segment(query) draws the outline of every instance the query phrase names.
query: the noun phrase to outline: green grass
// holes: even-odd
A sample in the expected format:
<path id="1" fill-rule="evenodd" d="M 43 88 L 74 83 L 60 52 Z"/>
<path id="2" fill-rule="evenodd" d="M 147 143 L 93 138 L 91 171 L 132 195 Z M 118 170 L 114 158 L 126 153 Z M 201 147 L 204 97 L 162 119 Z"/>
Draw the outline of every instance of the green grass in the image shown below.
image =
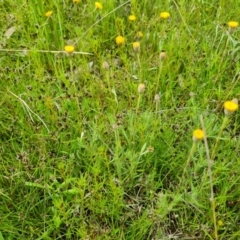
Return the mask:
<path id="1" fill-rule="evenodd" d="M 239 21 L 240 11 L 237 1 L 162 1 L 158 0 L 128 1 L 101 1 L 103 10 L 95 9 L 94 1 L 84 0 L 76 4 L 70 1 L 0 1 L 1 34 L 0 41 L 0 162 L 0 240 L 25 239 L 137 239 L 141 240 L 176 239 L 240 239 L 240 200 L 240 140 L 240 114 L 236 112 L 228 117 L 224 116 L 223 102 L 240 97 L 239 70 L 239 53 L 240 33 L 238 28 L 229 32 L 227 21 Z M 193 144 L 192 136 L 194 129 L 204 128 L 206 139 Z M 64 52 L 65 45 L 74 45 L 76 52 L 85 52 L 90 54 L 75 54 L 69 57 Z M 119 34 L 125 38 L 125 43 L 119 47 L 114 41 Z M 171 18 L 164 20 L 159 18 L 162 11 L 170 12 Z M 140 40 L 141 48 L 140 52 L 134 51 L 132 43 Z M 141 83 L 145 84 L 145 90 L 139 94 L 138 87 Z M 136 15 L 136 21 L 130 22 L 127 17 L 132 14 Z M 162 51 L 166 51 L 166 59 L 160 60 L 159 56 Z M 105 61 L 111 66 L 106 70 L 101 66 Z M 45 17 L 46 11 L 54 11 L 50 18 Z M 137 36 L 138 30 L 144 34 L 141 40 Z M 10 27 L 15 27 L 14 32 L 9 34 Z M 156 93 L 160 98 L 158 102 L 154 100 Z"/>

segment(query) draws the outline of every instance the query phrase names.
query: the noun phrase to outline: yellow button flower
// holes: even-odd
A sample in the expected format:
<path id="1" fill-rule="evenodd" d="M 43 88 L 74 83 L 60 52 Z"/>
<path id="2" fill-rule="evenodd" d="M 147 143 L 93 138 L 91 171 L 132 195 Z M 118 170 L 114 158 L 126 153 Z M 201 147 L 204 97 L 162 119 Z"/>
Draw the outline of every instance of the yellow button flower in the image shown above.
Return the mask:
<path id="1" fill-rule="evenodd" d="M 53 13 L 53 11 L 49 11 L 45 13 L 46 18 L 47 17 L 50 17 Z"/>
<path id="2" fill-rule="evenodd" d="M 125 40 L 124 37 L 121 36 L 117 36 L 116 39 L 116 44 L 119 45 L 120 45 L 124 44 Z"/>
<path id="3" fill-rule="evenodd" d="M 81 1 L 79 0 L 73 0 L 73 3 L 79 3 Z"/>
<path id="4" fill-rule="evenodd" d="M 236 111 L 238 110 L 238 102 L 233 100 L 234 101 L 228 101 L 224 102 L 224 111 L 225 115 L 230 115 Z"/>
<path id="5" fill-rule="evenodd" d="M 239 25 L 240 24 L 236 21 L 232 21 L 228 22 L 228 24 L 229 28 L 233 29 L 238 27 Z"/>
<path id="6" fill-rule="evenodd" d="M 135 51 L 139 51 L 140 49 L 140 42 L 136 41 L 138 42 L 134 42 L 133 45 L 133 50 Z"/>
<path id="7" fill-rule="evenodd" d="M 160 18 L 164 19 L 168 19 L 170 16 L 171 15 L 167 12 L 161 12 L 160 14 Z"/>
<path id="8" fill-rule="evenodd" d="M 68 45 L 66 47 L 65 45 L 65 50 L 67 54 L 71 55 L 74 51 L 74 46 Z"/>
<path id="9" fill-rule="evenodd" d="M 127 18 L 131 21 L 135 21 L 136 20 L 136 16 L 135 15 L 131 15 Z"/>
<path id="10" fill-rule="evenodd" d="M 140 31 L 137 32 L 137 37 L 140 38 L 144 37 L 143 36 L 143 33 Z"/>
<path id="11" fill-rule="evenodd" d="M 222 227 L 223 225 L 224 227 L 224 222 L 222 220 L 218 220 L 218 226 Z"/>
<path id="12" fill-rule="evenodd" d="M 192 137 L 194 142 L 196 142 L 204 139 L 204 134 L 203 130 L 199 129 L 197 129 L 193 131 L 193 137 Z"/>
<path id="13" fill-rule="evenodd" d="M 104 9 L 103 8 L 102 4 L 98 2 L 95 2 L 95 7 L 100 10 Z"/>

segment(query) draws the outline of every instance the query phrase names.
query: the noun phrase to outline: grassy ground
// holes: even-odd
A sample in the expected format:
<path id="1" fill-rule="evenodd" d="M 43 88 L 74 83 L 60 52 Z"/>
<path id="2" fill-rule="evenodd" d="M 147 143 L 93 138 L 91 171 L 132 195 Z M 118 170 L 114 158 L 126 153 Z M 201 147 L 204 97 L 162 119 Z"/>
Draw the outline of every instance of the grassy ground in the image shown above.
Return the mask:
<path id="1" fill-rule="evenodd" d="M 229 30 L 228 21 L 239 21 L 240 11 L 237 1 L 170 1 L 152 0 L 134 1 L 101 1 L 103 9 L 96 9 L 94 1 L 84 0 L 74 3 L 70 1 L 6 1 L 0 1 L 1 34 L 0 47 L 0 156 L 0 196 L 0 240 L 11 239 L 136 239 L 140 240 L 179 239 L 240 239 L 240 169 L 239 112 L 225 117 L 223 106 L 225 101 L 240 97 L 239 73 L 240 67 L 239 63 L 240 33 L 238 28 Z M 193 130 L 203 128 L 205 136 L 204 141 L 193 142 L 192 138 Z M 74 45 L 76 54 L 69 56 L 64 52 L 65 45 Z M 115 39 L 120 35 L 124 37 L 125 43 L 117 46 Z M 159 18 L 162 11 L 170 12 L 170 19 Z M 136 21 L 131 21 L 127 18 L 134 13 Z M 44 16 L 47 11 L 53 11 L 50 17 Z M 136 41 L 140 42 L 140 52 L 137 45 L 133 46 Z M 90 54 L 78 54 L 81 50 Z"/>

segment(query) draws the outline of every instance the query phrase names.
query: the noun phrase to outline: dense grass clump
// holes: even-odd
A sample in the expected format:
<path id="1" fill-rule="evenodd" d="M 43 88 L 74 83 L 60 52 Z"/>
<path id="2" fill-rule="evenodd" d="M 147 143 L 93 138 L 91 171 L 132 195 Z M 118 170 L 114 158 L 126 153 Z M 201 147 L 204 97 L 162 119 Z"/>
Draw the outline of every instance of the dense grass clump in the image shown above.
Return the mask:
<path id="1" fill-rule="evenodd" d="M 141 240 L 176 239 L 240 239 L 240 204 L 239 200 L 240 190 L 240 117 L 238 109 L 238 100 L 240 96 L 239 54 L 240 38 L 238 25 L 240 10 L 236 1 L 162 1 L 158 0 L 128 1 L 107 1 L 95 2 L 87 0 L 59 1 L 19 1 L 0 1 L 1 32 L 0 51 L 0 128 L 0 185 L 0 220 L 0 239 L 137 239 Z"/>

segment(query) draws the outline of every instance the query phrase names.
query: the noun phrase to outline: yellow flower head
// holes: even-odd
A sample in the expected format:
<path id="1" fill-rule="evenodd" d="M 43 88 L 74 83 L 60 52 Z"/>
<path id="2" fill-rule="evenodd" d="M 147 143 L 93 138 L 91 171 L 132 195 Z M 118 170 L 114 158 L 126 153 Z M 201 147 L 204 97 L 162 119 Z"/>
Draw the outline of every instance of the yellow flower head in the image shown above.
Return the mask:
<path id="1" fill-rule="evenodd" d="M 197 129 L 193 131 L 193 137 L 192 137 L 194 142 L 196 142 L 204 139 L 204 134 L 203 130 L 199 129 Z"/>
<path id="2" fill-rule="evenodd" d="M 101 3 L 97 2 L 95 2 L 95 7 L 100 10 L 102 10 L 103 7 Z"/>
<path id="3" fill-rule="evenodd" d="M 143 36 L 143 33 L 140 31 L 137 32 L 137 37 L 140 38 L 144 37 Z"/>
<path id="4" fill-rule="evenodd" d="M 167 12 L 161 12 L 160 14 L 160 18 L 164 19 L 168 19 L 170 16 L 171 15 Z"/>
<path id="5" fill-rule="evenodd" d="M 238 110 L 238 102 L 234 100 L 230 101 L 228 101 L 224 102 L 224 111 L 225 115 L 230 115 L 236 111 Z"/>
<path id="6" fill-rule="evenodd" d="M 230 29 L 233 29 L 238 27 L 239 25 L 240 24 L 236 21 L 231 21 L 227 23 L 229 24 L 228 25 Z"/>
<path id="7" fill-rule="evenodd" d="M 136 16 L 135 15 L 131 15 L 127 18 L 131 21 L 135 21 L 136 20 Z"/>
<path id="8" fill-rule="evenodd" d="M 46 18 L 47 17 L 50 17 L 53 13 L 53 11 L 49 11 L 45 13 Z"/>
<path id="9" fill-rule="evenodd" d="M 116 44 L 119 45 L 120 45 L 124 44 L 125 40 L 124 37 L 121 36 L 117 36 L 116 39 Z"/>
<path id="10" fill-rule="evenodd" d="M 133 50 L 135 51 L 139 51 L 140 49 L 140 42 L 136 41 L 138 42 L 134 42 L 133 45 Z"/>
<path id="11" fill-rule="evenodd" d="M 73 3 L 79 3 L 81 1 L 79 0 L 73 0 Z"/>
<path id="12" fill-rule="evenodd" d="M 138 91 L 140 94 L 144 92 L 146 87 L 145 84 L 141 83 L 140 85 L 139 83 L 138 90 Z"/>
<path id="13" fill-rule="evenodd" d="M 224 222 L 222 220 L 218 220 L 218 226 L 222 227 L 223 225 L 224 227 Z"/>
<path id="14" fill-rule="evenodd" d="M 74 52 L 74 46 L 68 45 L 66 46 L 65 47 L 65 52 L 70 55 Z"/>

